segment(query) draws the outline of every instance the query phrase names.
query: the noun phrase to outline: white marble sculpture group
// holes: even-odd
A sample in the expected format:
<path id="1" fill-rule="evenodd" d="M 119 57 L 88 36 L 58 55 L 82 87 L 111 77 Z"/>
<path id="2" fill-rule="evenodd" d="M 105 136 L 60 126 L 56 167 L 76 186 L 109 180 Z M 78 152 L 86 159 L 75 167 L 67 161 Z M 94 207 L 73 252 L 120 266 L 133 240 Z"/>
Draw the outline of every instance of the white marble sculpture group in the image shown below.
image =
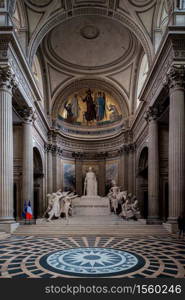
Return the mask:
<path id="1" fill-rule="evenodd" d="M 44 214 L 44 218 L 45 216 L 49 216 L 47 219 L 47 221 L 52 221 L 50 220 L 54 217 L 60 218 L 61 214 L 64 213 L 67 221 L 68 222 L 69 217 L 69 213 L 72 214 L 72 208 L 71 203 L 72 199 L 77 197 L 77 195 L 75 193 L 71 192 L 61 192 L 61 190 L 59 190 L 55 193 L 47 194 L 48 201 L 48 205 L 47 209 Z"/>
<path id="2" fill-rule="evenodd" d="M 118 206 L 121 206 L 121 212 L 119 213 L 119 217 L 120 216 L 127 220 L 132 219 L 137 220 L 140 216 L 140 212 L 139 208 L 138 201 L 136 198 L 136 196 L 131 194 L 126 191 L 121 191 L 120 187 L 117 186 L 115 181 L 113 179 L 112 184 L 112 186 L 109 191 L 108 195 L 107 195 L 110 201 L 111 210 L 113 210 L 115 214 L 116 214 L 118 210 Z"/>
<path id="3" fill-rule="evenodd" d="M 110 202 L 110 207 L 112 211 L 127 220 L 132 219 L 136 220 L 140 217 L 140 213 L 138 203 L 138 201 L 134 195 L 130 194 L 126 191 L 121 191 L 121 188 L 117 186 L 115 181 L 112 179 L 112 185 L 107 196 Z M 65 216 L 67 223 L 69 219 L 69 215 L 72 215 L 72 199 L 79 197 L 76 193 L 68 191 L 64 191 L 58 190 L 56 193 L 47 194 L 48 201 L 48 205 L 47 209 L 44 214 L 47 219 L 47 221 L 51 221 L 52 217 L 60 218 L 63 212 Z M 97 186 L 97 181 L 96 176 L 91 167 L 90 166 L 85 176 L 84 185 L 84 194 L 83 199 L 87 199 L 91 198 L 98 197 Z"/>

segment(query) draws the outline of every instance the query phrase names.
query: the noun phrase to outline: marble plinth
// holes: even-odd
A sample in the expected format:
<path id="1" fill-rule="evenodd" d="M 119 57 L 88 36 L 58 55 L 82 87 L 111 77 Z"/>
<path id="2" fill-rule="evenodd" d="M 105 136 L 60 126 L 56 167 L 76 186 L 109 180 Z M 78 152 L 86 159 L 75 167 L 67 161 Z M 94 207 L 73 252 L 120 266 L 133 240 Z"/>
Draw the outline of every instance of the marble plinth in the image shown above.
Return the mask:
<path id="1" fill-rule="evenodd" d="M 110 213 L 110 205 L 109 200 L 106 196 L 105 198 L 98 196 L 83 196 L 73 200 L 72 204 L 73 208 L 73 215 L 82 216 L 101 216 L 109 215 Z"/>
<path id="2" fill-rule="evenodd" d="M 19 225 L 19 223 L 15 222 L 11 222 L 7 223 L 9 222 L 6 223 L 0 222 L 0 230 L 1 232 L 12 233 L 16 230 Z"/>

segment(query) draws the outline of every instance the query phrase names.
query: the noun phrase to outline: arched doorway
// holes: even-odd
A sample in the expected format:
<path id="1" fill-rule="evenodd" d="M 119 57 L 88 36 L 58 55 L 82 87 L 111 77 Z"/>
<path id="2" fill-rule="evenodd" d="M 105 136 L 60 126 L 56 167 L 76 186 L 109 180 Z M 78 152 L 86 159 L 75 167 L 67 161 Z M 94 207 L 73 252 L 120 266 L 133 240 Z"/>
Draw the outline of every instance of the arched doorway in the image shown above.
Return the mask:
<path id="1" fill-rule="evenodd" d="M 39 150 L 35 147 L 33 149 L 33 153 L 34 171 L 34 215 L 35 219 L 42 216 L 43 212 L 43 177 L 44 177 L 42 160 L 41 157 Z"/>
<path id="2" fill-rule="evenodd" d="M 141 216 L 145 219 L 147 219 L 148 213 L 148 148 L 146 147 L 145 146 L 141 152 L 138 163 L 137 183 L 137 196 L 140 203 Z"/>

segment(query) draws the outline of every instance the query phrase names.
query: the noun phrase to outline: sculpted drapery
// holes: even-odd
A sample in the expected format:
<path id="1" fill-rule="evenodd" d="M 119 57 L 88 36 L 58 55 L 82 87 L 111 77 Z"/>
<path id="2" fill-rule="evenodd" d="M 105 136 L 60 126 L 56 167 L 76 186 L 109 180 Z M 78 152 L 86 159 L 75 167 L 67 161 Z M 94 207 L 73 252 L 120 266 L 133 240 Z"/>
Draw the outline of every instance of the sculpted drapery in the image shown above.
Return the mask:
<path id="1" fill-rule="evenodd" d="M 86 174 L 86 175 L 84 183 L 84 195 L 91 196 L 96 196 L 97 194 L 97 181 L 95 173 L 93 172 L 91 167 L 89 167 L 89 169 L 87 173 Z"/>

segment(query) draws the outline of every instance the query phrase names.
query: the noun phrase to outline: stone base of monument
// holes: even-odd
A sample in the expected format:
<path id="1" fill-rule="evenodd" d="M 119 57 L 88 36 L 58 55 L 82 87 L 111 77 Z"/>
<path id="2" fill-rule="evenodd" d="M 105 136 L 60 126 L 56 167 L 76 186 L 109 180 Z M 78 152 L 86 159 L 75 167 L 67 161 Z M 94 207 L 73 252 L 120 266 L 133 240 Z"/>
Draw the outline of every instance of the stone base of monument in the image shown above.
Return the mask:
<path id="1" fill-rule="evenodd" d="M 107 197 L 93 196 L 84 196 L 77 198 L 72 201 L 73 211 L 73 215 L 80 216 L 101 216 L 110 215 L 110 205 L 109 200 Z"/>

